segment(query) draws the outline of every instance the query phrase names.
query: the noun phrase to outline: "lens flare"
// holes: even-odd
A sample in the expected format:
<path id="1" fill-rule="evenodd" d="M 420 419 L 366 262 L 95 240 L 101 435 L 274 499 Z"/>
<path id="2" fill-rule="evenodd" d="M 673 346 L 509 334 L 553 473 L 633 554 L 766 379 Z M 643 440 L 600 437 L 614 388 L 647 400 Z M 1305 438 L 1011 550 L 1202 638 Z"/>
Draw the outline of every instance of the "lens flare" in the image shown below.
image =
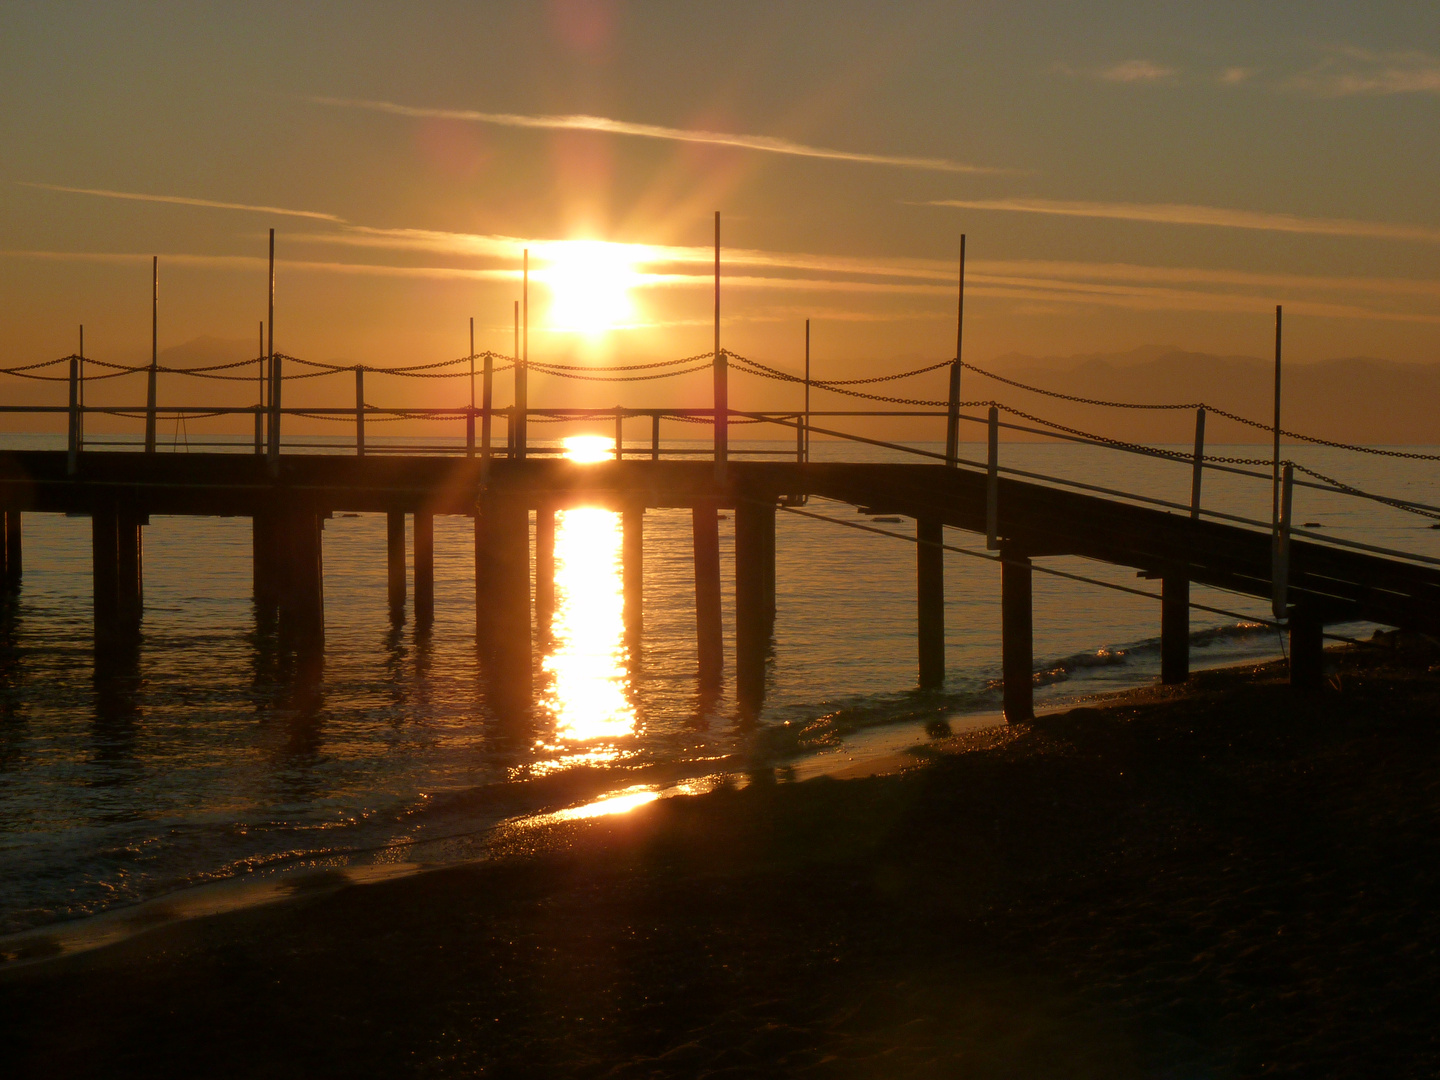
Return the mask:
<path id="1" fill-rule="evenodd" d="M 637 249 L 632 245 L 593 241 L 568 241 L 546 246 L 540 253 L 548 264 L 541 276 L 551 295 L 548 323 L 552 329 L 594 335 L 632 322 L 637 317 L 630 289 L 641 280 L 636 265 Z"/>

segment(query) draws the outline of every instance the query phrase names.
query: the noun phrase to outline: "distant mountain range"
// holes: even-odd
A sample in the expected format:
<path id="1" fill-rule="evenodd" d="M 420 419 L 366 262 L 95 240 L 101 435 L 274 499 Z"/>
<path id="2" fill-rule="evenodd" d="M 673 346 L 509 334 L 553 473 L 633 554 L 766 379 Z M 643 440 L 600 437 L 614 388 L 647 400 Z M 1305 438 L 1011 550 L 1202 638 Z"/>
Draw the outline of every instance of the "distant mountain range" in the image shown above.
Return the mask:
<path id="1" fill-rule="evenodd" d="M 1139 403 L 1203 402 L 1267 424 L 1272 420 L 1274 360 L 1242 356 L 1222 356 L 1149 345 L 1131 352 L 1040 358 L 1008 353 L 979 366 L 996 374 L 1051 391 L 1078 396 Z M 1372 444 L 1440 444 L 1440 363 L 1402 363 L 1363 357 L 1285 364 L 1282 381 L 1282 428 L 1345 442 Z M 1115 409 L 1068 402 L 1026 392 L 967 371 L 961 391 L 964 399 L 991 398 L 1066 425 L 1143 442 L 1188 442 L 1193 440 L 1194 413 Z M 1270 435 L 1212 415 L 1207 417 L 1207 442 L 1266 442 Z"/>

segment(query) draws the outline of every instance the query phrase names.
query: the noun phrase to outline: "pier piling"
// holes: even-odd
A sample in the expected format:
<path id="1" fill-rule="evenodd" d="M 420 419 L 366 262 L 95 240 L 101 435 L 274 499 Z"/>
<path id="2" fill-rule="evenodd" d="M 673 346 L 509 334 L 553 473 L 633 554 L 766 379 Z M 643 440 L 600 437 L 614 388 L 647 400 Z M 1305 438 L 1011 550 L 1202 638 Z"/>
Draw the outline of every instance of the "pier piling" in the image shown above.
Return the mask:
<path id="1" fill-rule="evenodd" d="M 392 622 L 398 624 L 403 623 L 405 618 L 406 580 L 405 536 L 405 515 L 403 511 L 387 511 L 387 589 L 389 613 Z"/>
<path id="2" fill-rule="evenodd" d="M 253 593 L 257 616 L 264 623 L 273 622 L 277 614 L 281 584 L 277 546 L 278 529 L 275 516 L 272 512 L 256 512 L 252 518 L 252 547 Z"/>
<path id="3" fill-rule="evenodd" d="M 692 519 L 697 627 L 697 644 L 699 679 L 702 692 L 712 692 L 720 687 L 723 677 L 723 644 L 720 564 L 717 507 L 712 503 L 701 503 L 692 508 Z"/>
<path id="4" fill-rule="evenodd" d="M 756 713 L 763 703 L 765 662 L 770 648 L 774 616 L 775 506 L 757 501 L 740 500 L 735 516 L 736 632 L 737 698 L 743 712 Z"/>
<path id="5" fill-rule="evenodd" d="M 1002 647 L 1003 711 L 1007 722 L 1021 722 L 1033 719 L 1033 651 L 1032 568 L 1029 556 L 1008 546 L 1001 548 Z"/>
<path id="6" fill-rule="evenodd" d="M 1302 609 L 1292 611 L 1289 623 L 1290 682 L 1292 689 L 1305 693 L 1318 691 L 1322 687 L 1324 662 L 1323 645 L 1323 623 Z"/>
<path id="7" fill-rule="evenodd" d="M 3 519 L 3 528 L 0 528 L 0 560 L 4 590 L 11 591 L 18 589 L 21 580 L 23 567 L 21 510 L 11 508 L 0 512 L 0 519 Z"/>
<path id="8" fill-rule="evenodd" d="M 122 505 L 116 513 L 116 615 L 119 627 L 126 633 L 138 633 L 143 613 L 143 559 L 142 526 L 148 523 L 148 517 Z"/>
<path id="9" fill-rule="evenodd" d="M 321 535 L 324 518 L 312 509 L 300 507 L 288 509 L 279 520 L 279 541 L 282 551 L 282 581 L 279 596 L 279 630 L 285 644 L 303 652 L 323 648 L 324 635 L 323 565 Z"/>
<path id="10" fill-rule="evenodd" d="M 938 687 L 944 680 L 945 657 L 944 652 L 944 567 L 943 526 L 938 520 L 922 518 L 917 520 L 917 583 L 919 684 L 924 688 Z"/>

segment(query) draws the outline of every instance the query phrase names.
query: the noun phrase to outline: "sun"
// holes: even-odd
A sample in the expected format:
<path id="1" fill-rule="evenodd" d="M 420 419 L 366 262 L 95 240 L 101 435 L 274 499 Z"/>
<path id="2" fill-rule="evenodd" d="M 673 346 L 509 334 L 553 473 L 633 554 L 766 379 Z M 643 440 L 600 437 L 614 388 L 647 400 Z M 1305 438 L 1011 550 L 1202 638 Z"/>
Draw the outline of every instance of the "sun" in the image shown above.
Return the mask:
<path id="1" fill-rule="evenodd" d="M 552 295 L 548 320 L 552 329 L 593 335 L 631 323 L 636 314 L 630 290 L 641 278 L 636 268 L 636 252 L 632 245 L 593 241 L 565 241 L 546 246 L 543 255 L 548 264 L 542 279 Z"/>

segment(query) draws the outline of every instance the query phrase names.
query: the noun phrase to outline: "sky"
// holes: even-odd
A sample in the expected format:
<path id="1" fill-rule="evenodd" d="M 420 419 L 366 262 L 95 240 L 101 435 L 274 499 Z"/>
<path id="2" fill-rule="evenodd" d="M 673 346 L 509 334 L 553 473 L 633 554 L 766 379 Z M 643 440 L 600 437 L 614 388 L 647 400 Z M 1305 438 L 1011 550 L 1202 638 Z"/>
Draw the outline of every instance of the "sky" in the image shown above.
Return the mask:
<path id="1" fill-rule="evenodd" d="M 0 322 L 10 365 L 71 353 L 83 322 L 88 354 L 125 363 L 149 358 L 151 255 L 160 256 L 160 349 L 252 356 L 265 310 L 267 230 L 277 230 L 276 348 L 299 357 L 380 367 L 465 356 L 473 316 L 477 348 L 510 352 L 522 250 L 531 249 L 531 355 L 559 362 L 619 363 L 698 354 L 712 347 L 713 212 L 721 212 L 724 345 L 767 363 L 798 371 L 809 317 L 816 377 L 856 377 L 954 356 L 959 237 L 968 236 L 964 355 L 977 363 L 1163 346 L 1260 357 L 1271 349 L 1274 304 L 1285 304 L 1287 360 L 1364 356 L 1416 363 L 1440 357 L 1440 3 L 1237 3 L 658 3 L 551 0 L 517 4 L 0 4 Z M 704 378 L 584 390 L 616 400 L 681 404 L 706 391 Z M 740 403 L 772 405 L 789 390 L 743 390 Z M 403 392 L 433 401 L 451 390 L 409 387 Z M 576 387 L 540 385 L 558 403 Z"/>

